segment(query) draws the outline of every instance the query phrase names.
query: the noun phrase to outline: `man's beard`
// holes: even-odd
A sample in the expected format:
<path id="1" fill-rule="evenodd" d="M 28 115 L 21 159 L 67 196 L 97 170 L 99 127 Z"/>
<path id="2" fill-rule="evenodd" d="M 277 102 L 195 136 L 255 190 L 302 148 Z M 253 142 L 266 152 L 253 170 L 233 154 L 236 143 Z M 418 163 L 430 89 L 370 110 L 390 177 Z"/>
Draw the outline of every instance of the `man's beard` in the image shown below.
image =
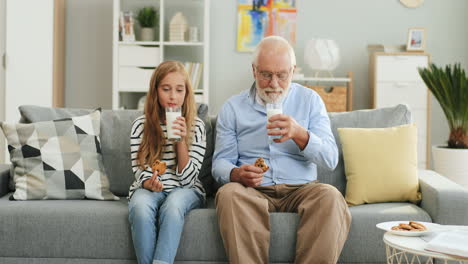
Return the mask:
<path id="1" fill-rule="evenodd" d="M 283 100 L 287 93 L 289 88 L 289 85 L 284 89 L 278 86 L 277 87 L 273 87 L 269 86 L 270 87 L 261 88 L 259 87 L 258 82 L 255 83 L 256 87 L 257 95 L 262 99 L 264 103 L 270 103 L 279 102 Z"/>

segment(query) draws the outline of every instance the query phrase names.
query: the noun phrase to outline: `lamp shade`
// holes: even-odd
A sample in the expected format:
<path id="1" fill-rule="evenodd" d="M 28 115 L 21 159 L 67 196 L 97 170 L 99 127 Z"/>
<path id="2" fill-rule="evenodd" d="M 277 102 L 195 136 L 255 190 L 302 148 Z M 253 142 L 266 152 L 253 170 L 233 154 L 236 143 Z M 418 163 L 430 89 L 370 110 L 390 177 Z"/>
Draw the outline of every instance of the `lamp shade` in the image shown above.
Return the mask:
<path id="1" fill-rule="evenodd" d="M 340 57 L 339 48 L 337 44 L 334 40 L 322 39 L 310 39 L 305 48 L 304 58 L 305 62 L 312 70 L 321 71 L 332 71 L 338 66 L 340 61 Z"/>

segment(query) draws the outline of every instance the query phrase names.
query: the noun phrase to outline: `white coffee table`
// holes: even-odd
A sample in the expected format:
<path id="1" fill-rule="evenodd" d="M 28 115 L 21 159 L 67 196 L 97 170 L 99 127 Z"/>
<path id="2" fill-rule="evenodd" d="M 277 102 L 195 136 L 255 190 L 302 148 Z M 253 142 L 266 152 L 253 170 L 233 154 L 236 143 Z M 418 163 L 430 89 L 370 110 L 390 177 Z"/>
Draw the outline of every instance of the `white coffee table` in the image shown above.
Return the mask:
<path id="1" fill-rule="evenodd" d="M 435 259 L 442 260 L 443 263 L 460 263 L 458 264 L 468 263 L 468 258 L 462 258 L 454 256 L 424 250 L 427 243 L 424 237 L 411 237 L 395 235 L 388 232 L 384 234 L 383 240 L 386 246 L 387 264 L 415 263 L 422 264 L 422 263 L 429 264 L 433 264 Z"/>

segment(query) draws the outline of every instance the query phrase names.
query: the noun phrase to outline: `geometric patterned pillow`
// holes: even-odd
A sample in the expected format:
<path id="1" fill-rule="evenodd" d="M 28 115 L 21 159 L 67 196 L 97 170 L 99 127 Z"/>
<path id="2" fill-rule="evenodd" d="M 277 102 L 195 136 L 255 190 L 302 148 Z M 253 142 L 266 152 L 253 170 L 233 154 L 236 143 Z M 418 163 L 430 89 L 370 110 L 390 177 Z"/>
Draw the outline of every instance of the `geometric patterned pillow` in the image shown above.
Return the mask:
<path id="1" fill-rule="evenodd" d="M 7 139 L 11 162 L 14 167 L 14 173 L 15 191 L 12 198 L 18 200 L 63 199 L 77 199 L 116 200 L 120 199 L 109 191 L 109 182 L 103 166 L 100 143 L 100 109 L 87 115 L 50 121 L 39 122 L 28 124 L 12 124 L 0 123 L 1 128 Z"/>

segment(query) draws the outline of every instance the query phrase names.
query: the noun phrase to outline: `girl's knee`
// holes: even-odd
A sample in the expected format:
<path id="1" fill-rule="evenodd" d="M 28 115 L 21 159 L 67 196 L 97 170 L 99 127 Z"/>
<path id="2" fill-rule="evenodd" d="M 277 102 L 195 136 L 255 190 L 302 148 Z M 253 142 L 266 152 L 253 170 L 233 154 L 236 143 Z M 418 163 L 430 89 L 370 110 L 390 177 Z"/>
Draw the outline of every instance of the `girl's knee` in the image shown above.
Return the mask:
<path id="1" fill-rule="evenodd" d="M 139 219 L 154 218 L 158 210 L 158 206 L 150 196 L 152 194 L 145 190 L 142 189 L 142 191 L 138 190 L 134 194 L 131 199 L 129 205 L 129 220 L 131 221 L 135 219 L 135 218 Z"/>
<path id="2" fill-rule="evenodd" d="M 178 189 L 173 191 L 168 197 L 160 209 L 160 215 L 168 215 L 174 217 L 184 217 L 187 212 L 191 210 L 200 206 L 201 204 L 201 198 L 197 195 L 193 189 Z"/>
<path id="3" fill-rule="evenodd" d="M 129 220 L 132 221 L 136 219 L 141 219 L 154 218 L 157 213 L 157 207 L 156 207 L 152 205 L 143 203 L 139 203 L 129 208 Z"/>
<path id="4" fill-rule="evenodd" d="M 184 218 L 186 213 L 184 209 L 180 207 L 174 206 L 163 206 L 161 207 L 160 216 L 162 218 L 166 218 L 174 220 L 176 220 Z"/>

